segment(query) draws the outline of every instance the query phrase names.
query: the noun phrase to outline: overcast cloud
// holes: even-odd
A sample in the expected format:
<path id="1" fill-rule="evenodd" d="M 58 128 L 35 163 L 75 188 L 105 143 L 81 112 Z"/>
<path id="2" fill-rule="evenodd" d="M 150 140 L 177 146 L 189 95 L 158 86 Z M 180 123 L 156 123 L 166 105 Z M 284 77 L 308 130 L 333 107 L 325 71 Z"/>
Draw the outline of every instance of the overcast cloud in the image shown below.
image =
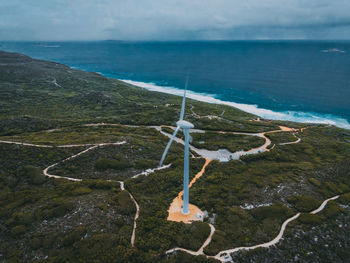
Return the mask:
<path id="1" fill-rule="evenodd" d="M 190 40 L 213 39 L 350 39 L 350 0 L 217 0 L 0 0 L 0 40 L 102 40 L 106 39 L 129 40 Z"/>

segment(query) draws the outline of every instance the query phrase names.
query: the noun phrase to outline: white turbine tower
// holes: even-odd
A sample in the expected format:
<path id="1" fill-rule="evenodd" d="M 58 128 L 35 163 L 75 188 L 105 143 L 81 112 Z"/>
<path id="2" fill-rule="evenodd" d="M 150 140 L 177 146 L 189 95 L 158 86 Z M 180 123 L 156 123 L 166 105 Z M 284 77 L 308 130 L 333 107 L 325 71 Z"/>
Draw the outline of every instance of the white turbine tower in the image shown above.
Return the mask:
<path id="1" fill-rule="evenodd" d="M 176 122 L 177 127 L 167 145 L 163 154 L 159 165 L 162 166 L 163 162 L 172 143 L 177 133 L 180 129 L 182 130 L 185 136 L 185 142 L 184 165 L 184 172 L 183 193 L 183 200 L 182 213 L 186 215 L 189 214 L 189 140 L 191 140 L 191 136 L 189 134 L 189 129 L 195 128 L 193 124 L 187 121 L 183 120 L 185 109 L 185 105 L 187 86 L 188 81 L 186 81 L 186 83 L 182 104 L 179 121 Z"/>

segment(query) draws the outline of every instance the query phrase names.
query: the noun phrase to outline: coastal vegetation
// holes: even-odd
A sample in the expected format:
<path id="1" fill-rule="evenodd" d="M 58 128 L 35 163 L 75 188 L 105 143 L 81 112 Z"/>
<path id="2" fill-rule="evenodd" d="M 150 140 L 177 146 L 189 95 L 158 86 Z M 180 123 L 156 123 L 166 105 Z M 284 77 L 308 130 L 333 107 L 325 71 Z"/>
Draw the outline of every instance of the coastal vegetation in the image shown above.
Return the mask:
<path id="1" fill-rule="evenodd" d="M 204 221 L 187 224 L 167 220 L 169 205 L 182 189 L 183 146 L 173 143 L 165 162 L 171 166 L 150 173 L 144 171 L 156 168 L 168 138 L 151 125 L 174 126 L 179 114 L 181 98 L 149 91 L 92 73 L 75 70 L 57 63 L 34 60 L 23 55 L 0 52 L 0 162 L 0 262 L 218 262 L 203 256 L 193 256 L 181 251 L 165 256 L 166 250 L 176 247 L 198 250 L 211 232 L 208 222 L 216 227 L 212 240 L 204 250 L 207 255 L 214 255 L 220 251 L 240 246 L 250 246 L 271 240 L 278 234 L 283 221 L 300 212 L 298 219 L 288 225 L 284 239 L 274 248 L 253 250 L 234 254 L 234 260 L 240 262 L 258 262 L 266 258 L 274 262 L 289 260 L 311 261 L 310 252 L 321 262 L 338 262 L 349 258 L 349 234 L 350 176 L 350 132 L 336 127 L 320 125 L 310 125 L 278 121 L 252 121 L 255 116 L 231 107 L 188 100 L 185 117 L 206 133 L 191 133 L 194 147 L 211 150 L 226 149 L 232 151 L 247 150 L 263 145 L 266 141 L 262 137 L 219 132 L 217 131 L 254 133 L 278 130 L 280 125 L 297 129 L 308 127 L 300 131 L 267 133 L 273 144 L 267 152 L 243 156 L 240 160 L 225 162 L 211 161 L 203 176 L 190 188 L 190 202 L 209 214 Z M 190 158 L 190 180 L 204 165 L 204 158 Z M 130 243 L 136 210 L 132 196 L 140 206 L 134 246 Z M 309 214 L 321 205 L 322 200 L 340 194 L 339 199 L 331 202 L 319 214 Z M 74 181 L 46 177 L 42 171 L 53 164 L 48 173 L 83 181 Z M 74 158 L 62 161 L 94 146 L 96 147 Z M 172 133 L 172 128 L 162 127 L 163 132 Z M 298 144 L 279 145 L 297 140 L 301 139 Z M 331 249 L 326 253 L 323 248 L 327 244 Z M 103 144 L 125 142 L 119 145 Z"/>
<path id="2" fill-rule="evenodd" d="M 250 149 L 255 148 L 264 144 L 265 140 L 263 138 L 255 136 L 235 134 L 211 132 L 207 132 L 203 133 L 192 133 L 193 140 L 192 145 L 198 148 L 202 148 L 210 150 L 226 149 L 233 153 L 240 150 L 244 150 L 246 151 Z"/>

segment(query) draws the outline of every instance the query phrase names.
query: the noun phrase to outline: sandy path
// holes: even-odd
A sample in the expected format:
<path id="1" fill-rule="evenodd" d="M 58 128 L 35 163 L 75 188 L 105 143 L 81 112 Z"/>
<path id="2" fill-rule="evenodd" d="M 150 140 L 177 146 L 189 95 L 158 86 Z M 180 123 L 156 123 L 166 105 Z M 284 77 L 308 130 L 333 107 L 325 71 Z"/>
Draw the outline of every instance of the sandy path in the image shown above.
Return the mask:
<path id="1" fill-rule="evenodd" d="M 148 176 L 150 174 L 155 172 L 156 171 L 162 170 L 170 167 L 172 165 L 170 164 L 166 165 L 164 165 L 160 167 L 149 169 L 147 169 L 147 170 L 133 176 L 130 178 L 136 178 L 142 175 L 144 175 Z"/>
<path id="2" fill-rule="evenodd" d="M 45 145 L 35 144 L 27 143 L 12 141 L 8 141 L 0 140 L 0 143 L 10 144 L 14 144 L 18 145 L 27 146 L 43 148 L 67 148 L 78 147 L 93 146 L 98 144 L 81 144 L 63 145 L 54 146 L 52 145 Z"/>
<path id="3" fill-rule="evenodd" d="M 213 258 L 218 260 L 222 262 L 227 262 L 224 257 L 229 254 L 234 253 L 241 250 L 252 250 L 258 248 L 267 248 L 276 245 L 283 237 L 283 235 L 288 224 L 299 217 L 301 213 L 298 213 L 284 221 L 278 234 L 274 239 L 268 242 L 248 247 L 238 247 L 231 249 L 220 251 L 217 255 L 213 256 L 209 256 L 204 253 L 203 251 L 204 247 L 208 245 L 210 243 L 212 236 L 214 232 L 212 232 L 201 248 L 203 248 L 201 251 L 201 249 L 197 251 L 193 251 L 181 248 L 174 248 L 167 251 L 165 252 L 168 254 L 175 252 L 176 250 L 180 250 L 188 253 L 194 255 L 203 255 L 209 258 Z M 310 213 L 310 214 L 314 214 L 318 213 L 323 210 L 329 201 L 338 199 L 340 195 L 338 195 L 325 200 L 324 200 L 320 207 Z M 214 230 L 215 231 L 215 227 Z"/>
<path id="4" fill-rule="evenodd" d="M 182 214 L 181 210 L 183 201 L 182 198 L 183 194 L 183 190 L 179 192 L 179 194 L 173 200 L 168 210 L 168 216 L 167 220 L 172 221 L 188 223 L 190 223 L 194 221 L 198 221 L 203 219 L 203 212 L 196 206 L 192 204 L 189 204 L 189 209 L 190 213 L 186 215 Z M 204 174 L 206 168 L 209 164 L 211 161 L 210 159 L 206 159 L 204 164 L 202 168 L 195 176 L 191 181 L 189 184 L 189 188 L 191 188 L 194 183 Z"/>
<path id="5" fill-rule="evenodd" d="M 266 243 L 261 244 L 249 247 L 240 247 L 232 249 L 221 251 L 214 257 L 222 262 L 222 260 L 220 256 L 221 254 L 226 253 L 230 254 L 236 252 L 240 250 L 248 250 L 255 249 L 261 247 L 267 248 L 268 247 L 275 245 L 282 239 L 286 226 L 292 221 L 296 219 L 300 216 L 300 213 L 297 213 L 297 214 L 283 222 L 279 234 L 272 240 Z M 310 213 L 310 214 L 314 214 L 318 213 L 323 210 L 328 202 L 335 199 L 339 198 L 339 194 L 335 196 L 325 200 L 320 206 L 320 207 Z"/>
<path id="6" fill-rule="evenodd" d="M 50 178 L 63 179 L 80 182 L 83 179 L 79 179 L 70 177 L 60 176 L 48 173 L 48 170 L 56 166 L 61 163 L 68 161 L 96 148 L 109 145 L 121 145 L 126 143 L 125 141 L 113 143 L 88 144 L 65 145 L 59 146 L 43 145 L 39 145 L 27 143 L 14 142 L 8 141 L 0 141 L 0 143 L 14 144 L 26 146 L 37 147 L 42 148 L 65 147 L 73 147 L 92 146 L 88 148 L 63 160 L 53 164 L 47 167 L 42 171 L 44 175 Z M 136 212 L 134 217 L 134 221 L 132 234 L 131 239 L 131 246 L 134 246 L 137 225 L 136 222 L 139 216 L 140 208 L 137 202 L 131 193 L 125 189 L 123 181 L 119 181 L 121 190 L 127 191 L 130 197 L 134 203 L 136 208 Z M 148 173 L 153 172 L 157 170 L 164 169 L 170 167 L 169 165 L 158 168 L 150 169 L 152 171 L 148 171 Z M 145 173 L 140 174 L 136 176 L 138 176 Z M 110 179 L 106 181 L 111 181 Z"/>
<path id="7" fill-rule="evenodd" d="M 65 159 L 51 165 L 47 167 L 43 170 L 43 174 L 49 178 L 64 179 L 79 182 L 83 180 L 81 179 L 51 174 L 48 171 L 59 164 L 73 159 L 81 155 L 98 147 L 109 145 L 120 145 L 126 143 L 125 141 L 113 143 L 86 144 L 58 145 L 60 146 L 46 145 L 34 144 L 21 142 L 0 140 L 0 143 L 11 144 L 34 147 L 45 148 L 67 148 L 78 147 L 91 146 L 84 150 Z M 134 221 L 132 234 L 131 239 L 131 245 L 134 246 L 136 231 L 137 224 L 136 222 L 139 216 L 140 210 L 139 205 L 131 193 L 125 189 L 123 181 L 119 181 L 121 190 L 127 191 L 130 197 L 134 203 L 136 208 L 136 212 L 134 217 Z M 165 169 L 171 166 L 171 164 L 170 164 L 152 169 L 149 169 L 141 173 L 134 176 L 133 179 L 141 175 L 147 175 L 154 172 L 158 170 Z M 121 126 L 117 124 L 112 124 L 99 123 L 95 124 L 87 124 L 82 126 Z M 131 127 L 137 127 L 136 125 Z"/>
<path id="8" fill-rule="evenodd" d="M 98 147 L 99 146 L 95 146 L 97 145 L 93 146 L 67 158 L 63 160 L 53 164 L 44 169 L 43 172 L 44 175 L 50 178 L 65 179 L 72 181 L 82 181 L 82 179 L 73 178 L 69 177 L 60 176 L 51 174 L 48 173 L 48 170 L 56 166 L 61 163 L 65 162 L 83 154 L 89 151 Z"/>
<path id="9" fill-rule="evenodd" d="M 270 133 L 286 131 L 293 131 L 294 129 L 283 126 L 280 126 L 280 130 L 258 133 L 233 132 L 213 131 L 219 133 L 228 133 L 240 135 L 257 136 L 265 139 L 265 143 L 262 145 L 253 149 L 246 151 L 241 150 L 233 153 L 225 149 L 222 149 L 215 151 L 208 150 L 204 149 L 200 149 L 195 147 L 190 144 L 189 146 L 191 150 L 204 158 L 213 160 L 217 160 L 225 162 L 232 160 L 238 160 L 242 156 L 252 154 L 260 153 L 266 151 L 270 151 L 266 148 L 271 144 L 271 140 L 266 137 L 264 133 Z M 93 124 L 86 124 L 83 126 L 119 126 L 134 127 L 153 128 L 169 138 L 173 135 L 162 130 L 162 127 L 167 127 L 173 129 L 177 128 L 172 126 L 167 125 L 157 126 L 147 126 L 125 125 L 105 123 L 95 123 Z M 184 145 L 184 141 L 180 138 L 176 137 L 173 139 L 178 143 Z M 191 129 L 190 132 L 205 132 L 205 130 L 195 129 Z"/>
<path id="10" fill-rule="evenodd" d="M 12 141 L 6 141 L 0 140 L 0 143 L 10 144 L 14 144 L 18 145 L 34 147 L 43 148 L 69 148 L 78 147 L 97 146 L 115 145 L 119 145 L 121 144 L 120 142 L 112 143 L 102 143 L 80 144 L 62 145 L 47 145 L 35 144 L 27 143 Z"/>
<path id="11" fill-rule="evenodd" d="M 313 211 L 309 213 L 314 214 L 315 214 L 323 210 L 326 205 L 329 201 L 334 200 L 339 198 L 339 195 L 332 197 L 328 199 L 327 199 L 324 201 L 323 202 L 320 206 L 320 207 Z"/>
<path id="12" fill-rule="evenodd" d="M 136 222 L 139 216 L 140 210 L 139 204 L 137 202 L 133 196 L 128 190 L 127 193 L 128 192 L 130 197 L 134 203 L 136 207 L 136 212 L 134 217 L 133 232 L 132 230 L 131 243 L 132 247 L 134 247 L 134 245 L 136 233 L 137 222 Z M 124 187 L 124 184 L 123 185 Z"/>
<path id="13" fill-rule="evenodd" d="M 120 142 L 112 143 L 101 143 L 88 148 L 82 151 L 63 160 L 53 164 L 44 169 L 43 172 L 45 176 L 52 178 L 62 179 L 66 179 L 72 181 L 82 181 L 82 179 L 73 178 L 69 177 L 61 176 L 50 174 L 49 175 L 48 170 L 56 166 L 61 163 L 68 161 L 77 157 L 89 151 L 101 146 L 112 145 L 121 145 L 127 143 L 124 141 Z M 69 147 L 73 147 L 75 146 L 71 146 Z"/>
<path id="14" fill-rule="evenodd" d="M 272 240 L 268 242 L 264 243 L 249 247 L 239 247 L 227 250 L 221 251 L 215 256 L 213 257 L 215 258 L 221 261 L 222 261 L 222 257 L 221 255 L 225 253 L 229 254 L 242 250 L 250 250 L 262 247 L 265 248 L 272 246 L 278 243 L 282 237 L 284 233 L 287 224 L 296 219 L 300 216 L 300 213 L 297 213 L 297 214 L 283 222 L 279 234 Z"/>
<path id="15" fill-rule="evenodd" d="M 281 143 L 279 143 L 279 145 L 283 145 L 296 144 L 300 142 L 301 140 L 301 138 L 297 137 L 295 133 L 293 133 L 293 135 L 297 140 L 296 141 Z"/>
<path id="16" fill-rule="evenodd" d="M 88 148 L 63 160 L 53 164 L 47 167 L 43 170 L 43 174 L 49 178 L 64 179 L 78 182 L 82 181 L 82 179 L 74 178 L 70 177 L 60 176 L 48 173 L 48 170 L 56 166 L 61 163 L 68 161 L 77 157 L 81 155 L 98 147 L 109 145 L 119 145 L 127 143 L 125 141 L 113 143 L 103 143 L 92 145 L 94 144 L 88 144 L 66 145 L 58 146 L 44 145 L 40 145 L 25 143 L 14 142 L 8 141 L 0 141 L 0 143 L 14 144 L 26 146 L 45 148 L 60 147 L 71 147 L 92 146 Z M 134 203 L 136 207 L 136 213 L 135 213 L 133 229 L 131 239 L 131 245 L 134 246 L 135 237 L 136 231 L 136 220 L 138 219 L 140 210 L 139 206 L 135 199 L 131 193 L 125 189 L 123 181 L 119 181 L 121 190 L 126 190 Z M 158 168 L 152 169 L 152 173 L 156 170 L 163 169 L 168 167 L 171 165 L 167 165 L 169 166 Z M 108 180 L 106 181 L 110 181 L 112 180 Z"/>
<path id="17" fill-rule="evenodd" d="M 218 160 L 222 162 L 226 162 L 232 160 L 238 160 L 241 156 L 249 154 L 259 153 L 267 150 L 267 148 L 271 142 L 268 138 L 263 135 L 257 134 L 250 134 L 248 135 L 259 136 L 265 138 L 265 143 L 261 146 L 254 149 L 248 151 L 244 151 L 242 150 L 232 153 L 226 149 L 222 149 L 215 151 L 208 150 L 204 149 L 199 149 L 195 147 L 190 144 L 189 146 L 191 150 L 204 158 L 214 160 Z M 183 145 L 184 145 L 184 141 L 181 139 L 175 136 L 174 141 Z M 159 130 L 161 134 L 165 135 L 170 139 L 172 135 L 168 133 L 161 130 Z M 239 133 L 242 134 L 244 133 Z"/>
<path id="18" fill-rule="evenodd" d="M 209 258 L 214 258 L 222 262 L 226 262 L 231 259 L 230 254 L 241 250 L 250 250 L 262 247 L 265 248 L 275 245 L 282 239 L 283 235 L 288 224 L 299 217 L 301 213 L 298 213 L 284 221 L 281 226 L 280 230 L 277 236 L 271 241 L 253 246 L 247 247 L 239 247 L 227 250 L 220 251 L 217 255 L 213 256 L 209 256 L 205 254 L 203 250 L 206 246 L 210 244 L 213 235 L 215 231 L 215 227 L 209 223 L 211 230 L 210 234 L 208 237 L 198 251 L 194 251 L 177 247 L 166 251 L 166 254 L 170 254 L 178 250 L 180 250 L 195 256 L 203 255 Z M 292 132 L 296 131 L 295 129 L 283 126 L 280 126 L 280 130 L 276 130 L 272 131 L 253 134 L 251 133 L 246 133 L 234 132 L 234 134 L 239 134 L 257 136 L 261 137 L 265 139 L 265 143 L 261 146 L 252 149 L 247 151 L 239 151 L 231 154 L 231 159 L 238 159 L 244 155 L 255 154 L 267 151 L 269 151 L 268 146 L 271 145 L 271 140 L 264 135 L 269 133 L 284 132 Z M 206 158 L 206 161 L 216 159 L 220 160 L 219 151 L 210 151 L 206 150 L 198 149 L 190 145 L 191 150 L 202 156 Z M 328 201 L 337 199 L 340 196 L 335 196 L 324 201 L 319 208 L 309 213 L 315 214 L 323 210 L 326 205 Z M 174 204 L 177 208 L 181 207 L 180 201 L 182 201 L 181 196 L 182 190 L 174 200 L 170 207 L 169 212 Z M 164 135 L 171 138 L 171 135 L 161 130 L 161 127 L 157 127 L 157 130 Z M 299 143 L 302 140 L 299 137 L 295 142 L 290 142 L 279 144 L 283 145 Z M 175 141 L 184 145 L 184 141 L 181 139 L 175 137 Z M 206 164 L 205 164 L 200 174 L 198 178 L 203 175 Z M 197 174 L 191 182 L 190 187 L 196 180 Z M 220 133 L 226 133 L 225 131 Z"/>
<path id="19" fill-rule="evenodd" d="M 215 231 L 215 227 L 211 224 L 209 224 L 210 228 L 210 233 L 209 235 L 203 244 L 199 249 L 200 250 L 194 251 L 182 248 L 179 248 L 177 247 L 166 251 L 166 254 L 170 254 L 178 250 L 180 250 L 188 253 L 195 256 L 202 255 L 204 255 L 203 249 L 211 242 L 212 238 L 213 235 Z"/>
<path id="20" fill-rule="evenodd" d="M 286 132 L 291 132 L 295 131 L 295 129 L 283 126 L 279 126 L 281 130 L 276 130 L 272 131 L 257 133 L 232 132 L 216 131 L 218 133 L 223 133 L 223 134 L 227 133 L 241 135 L 255 136 L 260 137 L 265 139 L 264 144 L 258 147 L 248 150 L 249 151 L 240 150 L 233 153 L 225 149 L 221 149 L 214 151 L 203 149 L 199 149 L 195 147 L 190 144 L 189 146 L 191 150 L 195 152 L 204 158 L 214 160 L 218 160 L 221 162 L 226 162 L 232 160 L 239 160 L 242 156 L 270 151 L 271 150 L 267 148 L 272 144 L 271 140 L 264 135 L 269 133 Z M 157 129 L 160 133 L 170 138 L 172 135 L 166 132 L 161 129 L 162 126 L 153 126 L 149 126 Z M 174 141 L 183 145 L 184 145 L 184 141 L 180 138 L 176 137 L 175 136 Z M 288 144 L 297 143 L 301 141 L 300 140 L 290 143 L 285 143 Z M 168 127 L 174 129 L 174 127 L 168 126 L 163 126 L 164 127 Z M 203 131 L 198 129 L 193 132 Z"/>
<path id="21" fill-rule="evenodd" d="M 241 150 L 233 153 L 225 149 L 221 149 L 214 151 L 204 149 L 200 149 L 195 147 L 190 144 L 189 146 L 191 150 L 199 155 L 204 158 L 214 160 L 218 160 L 221 162 L 226 162 L 232 160 L 239 160 L 241 156 L 252 154 L 256 154 L 264 152 L 269 151 L 268 146 L 272 145 L 271 144 L 271 140 L 264 135 L 269 133 L 284 132 L 294 132 L 298 129 L 291 128 L 284 126 L 279 126 L 280 129 L 266 132 L 256 133 L 235 132 L 213 131 L 219 133 L 228 133 L 240 135 L 257 136 L 265 139 L 265 143 L 260 146 L 247 151 Z M 177 128 L 172 126 L 166 125 L 156 126 L 148 126 L 126 125 L 106 123 L 96 123 L 92 124 L 86 124 L 82 126 L 117 126 L 134 127 L 153 128 L 169 138 L 173 135 L 162 130 L 162 127 L 167 127 L 173 129 Z M 184 145 L 184 141 L 180 138 L 176 137 L 175 136 L 174 141 L 183 145 Z M 205 130 L 195 129 L 191 129 L 190 132 L 205 132 Z M 285 144 L 297 143 L 301 140 L 297 140 L 297 141 Z M 299 131 L 303 131 L 304 127 Z"/>
<path id="22" fill-rule="evenodd" d="M 280 126 L 280 130 L 258 133 L 251 133 L 231 132 L 234 134 L 257 136 L 264 138 L 265 142 L 263 145 L 248 151 L 239 151 L 232 153 L 226 150 L 211 151 L 203 149 L 198 149 L 190 145 L 190 149 L 206 159 L 206 161 L 200 172 L 191 180 L 189 187 L 191 187 L 203 174 L 207 165 L 213 160 L 228 161 L 234 159 L 238 159 L 244 155 L 259 153 L 270 150 L 266 148 L 271 144 L 271 140 L 264 135 L 268 133 L 280 132 L 284 131 L 289 132 L 295 130 L 287 127 Z M 45 148 L 62 147 L 60 148 L 79 147 L 90 146 L 90 147 L 61 161 L 49 166 L 43 170 L 44 175 L 53 178 L 59 178 L 74 181 L 82 181 L 82 179 L 61 176 L 50 174 L 49 175 L 48 170 L 63 162 L 65 162 L 100 146 L 111 145 L 118 145 L 123 144 L 126 142 L 91 144 L 79 144 L 55 146 L 49 145 L 42 145 L 18 142 L 0 140 L 0 143 L 14 144 L 28 146 Z M 179 214 L 177 210 L 181 209 L 182 196 L 183 192 L 182 190 L 170 206 L 168 220 L 183 221 L 182 213 Z M 291 221 L 297 218 L 300 215 L 298 214 L 293 217 L 286 220 L 282 225 L 280 232 L 276 238 L 270 242 L 254 246 L 249 248 L 245 247 L 232 249 L 233 252 L 243 249 L 251 249 L 259 247 L 267 247 L 278 242 L 283 235 L 286 225 Z M 203 251 L 206 246 L 211 242 L 215 229 L 214 225 L 209 224 L 211 231 L 208 237 L 198 251 L 193 251 L 180 248 L 175 248 L 167 251 L 166 253 L 170 253 L 178 250 L 182 250 L 193 255 L 205 255 Z M 95 124 L 86 124 L 82 126 L 117 126 L 140 127 L 155 128 L 162 134 L 168 137 L 172 135 L 161 130 L 161 126 L 144 126 L 124 125 L 104 123 L 97 123 Z M 136 222 L 139 216 L 140 207 L 132 194 L 128 191 L 130 197 L 133 201 L 136 207 L 133 230 L 131 238 L 131 245 L 134 246 L 136 231 Z M 141 175 L 147 175 L 157 170 L 168 168 L 170 164 L 162 167 L 146 170 L 145 172 L 135 175 L 134 178 L 135 178 Z M 203 214 L 199 208 L 191 204 L 193 212 L 197 212 L 192 215 L 192 220 L 186 219 L 188 223 L 196 219 L 193 215 L 200 213 Z M 334 200 L 340 196 L 329 199 L 323 202 L 321 206 L 311 213 L 316 213 L 322 210 L 329 200 Z M 214 258 L 222 261 L 221 254 L 226 252 L 231 254 L 230 250 L 220 251 Z M 176 137 L 174 140 L 181 144 L 185 144 L 183 140 Z M 125 191 L 124 182 L 120 182 L 120 188 Z M 195 130 L 192 132 L 205 132 L 201 130 Z M 172 220 L 170 215 L 174 215 Z M 217 131 L 221 133 L 226 133 L 221 131 Z M 296 143 L 300 141 L 300 140 L 292 143 Z"/>
<path id="23" fill-rule="evenodd" d="M 291 142 L 280 143 L 279 145 L 283 145 L 296 144 L 300 142 L 301 140 L 301 138 L 299 138 L 295 141 Z"/>
<path id="24" fill-rule="evenodd" d="M 173 221 L 190 223 L 199 219 L 194 216 L 199 213 L 203 214 L 203 212 L 197 207 L 191 204 L 190 205 L 190 215 L 183 215 L 181 212 L 181 208 L 183 191 L 181 191 L 176 198 L 172 202 L 168 211 L 169 213 L 168 220 Z M 244 155 L 254 154 L 270 150 L 266 148 L 271 144 L 271 140 L 265 136 L 265 133 L 255 133 L 257 134 L 246 133 L 234 132 L 234 134 L 241 134 L 246 135 L 257 136 L 261 137 L 265 139 L 265 143 L 259 147 L 246 151 L 238 151 L 230 155 L 232 159 L 238 159 Z M 194 251 L 182 248 L 177 247 L 166 251 L 166 254 L 172 253 L 177 250 L 181 250 L 193 255 L 205 255 L 203 251 L 206 246 L 211 242 L 215 229 L 214 225 L 209 224 L 211 229 L 210 234 L 206 240 L 198 251 Z M 212 159 L 213 158 L 208 158 L 207 152 L 219 152 L 217 151 L 210 151 L 206 150 L 198 149 L 190 145 L 191 150 L 195 151 L 200 155 L 206 158 L 206 161 L 201 170 L 190 182 L 189 187 L 191 187 L 196 181 L 199 178 L 205 173 L 205 169 Z M 297 215 L 285 221 L 281 228 L 279 235 L 273 240 L 265 244 L 258 245 L 251 248 L 256 248 L 262 246 L 269 246 L 270 243 L 277 243 L 282 236 L 284 232 L 286 225 L 291 221 L 298 217 L 300 215 Z M 293 130 L 287 127 L 281 126 L 280 130 L 272 131 L 270 132 L 276 132 L 291 131 Z M 161 127 L 156 129 L 168 137 L 172 135 L 161 130 Z M 175 142 L 176 141 L 184 145 L 184 141 L 179 138 L 175 138 Z M 218 255 L 214 258 L 221 260 L 221 259 Z M 237 251 L 244 248 L 236 248 Z M 226 252 L 226 251 L 218 253 L 220 254 Z"/>

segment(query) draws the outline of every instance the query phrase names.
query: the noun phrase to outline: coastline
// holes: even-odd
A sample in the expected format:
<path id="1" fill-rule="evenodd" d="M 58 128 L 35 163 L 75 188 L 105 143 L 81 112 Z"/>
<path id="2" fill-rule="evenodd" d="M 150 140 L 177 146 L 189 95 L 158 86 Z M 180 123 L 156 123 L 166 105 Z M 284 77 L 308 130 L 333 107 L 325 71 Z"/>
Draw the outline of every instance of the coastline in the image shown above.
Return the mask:
<path id="1" fill-rule="evenodd" d="M 237 102 L 226 101 L 215 98 L 216 95 L 199 93 L 189 90 L 188 89 L 187 94 L 188 98 L 203 102 L 214 104 L 219 104 L 234 107 L 246 112 L 253 114 L 265 119 L 266 119 L 297 122 L 302 123 L 307 123 L 324 124 L 333 125 L 342 128 L 350 130 L 350 123 L 346 119 L 330 114 L 322 114 L 313 112 L 291 111 L 283 111 L 279 112 L 268 109 L 260 108 L 256 105 L 252 104 L 235 103 Z M 123 79 L 118 79 L 118 80 L 131 85 L 146 89 L 152 91 L 164 93 L 183 97 L 184 90 L 178 88 L 167 86 L 159 86 L 154 83 L 149 83 L 138 81 L 129 80 Z M 105 74 L 99 72 L 95 72 L 102 75 Z"/>
<path id="2" fill-rule="evenodd" d="M 327 65 L 328 70 L 324 72 L 323 66 L 312 72 L 308 72 L 307 76 L 313 76 L 320 82 L 305 82 L 298 72 L 304 74 L 306 69 L 310 68 L 311 63 L 301 63 L 303 67 L 294 72 L 296 67 L 292 65 L 283 68 L 283 72 L 292 74 L 286 76 L 286 82 L 292 80 L 296 87 L 295 92 L 296 96 L 304 99 L 288 103 L 294 98 L 293 87 L 280 85 L 281 78 L 277 75 L 271 79 L 257 78 L 248 74 L 241 77 L 250 82 L 245 86 L 253 89 L 253 96 L 249 97 L 249 91 L 239 86 L 239 82 L 235 84 L 223 84 L 223 88 L 237 87 L 240 92 L 234 94 L 226 91 L 222 92 L 219 86 L 217 90 L 213 88 L 222 79 L 214 74 L 207 77 L 214 85 L 197 83 L 198 88 L 190 86 L 196 96 L 195 100 L 231 106 L 267 119 L 308 123 L 318 123 L 334 125 L 341 128 L 350 129 L 350 116 L 347 97 L 349 97 L 347 86 L 348 80 L 348 74 L 343 74 L 339 81 L 337 77 L 339 72 L 346 72 L 338 69 L 348 69 L 350 64 L 341 64 L 345 61 L 343 56 L 347 56 L 349 47 L 340 45 L 341 41 L 335 41 L 331 44 L 320 41 L 314 41 L 308 50 L 302 45 L 303 41 L 285 41 L 281 55 L 297 54 L 293 61 L 306 61 L 305 56 L 315 60 L 317 65 Z M 184 66 L 194 66 L 190 57 L 188 63 L 182 63 L 186 57 L 179 48 L 162 43 L 162 47 L 174 53 L 177 62 L 168 59 L 165 52 L 158 52 L 157 45 L 140 42 L 135 46 L 135 42 L 126 43 L 99 41 L 76 42 L 18 41 L 0 42 L 1 49 L 8 52 L 14 52 L 24 54 L 36 59 L 53 61 L 72 67 L 70 68 L 91 72 L 96 72 L 108 78 L 120 79 L 146 89 L 177 95 L 181 91 L 183 79 L 179 83 L 178 78 L 167 85 L 168 75 L 164 75 L 162 70 L 164 62 L 170 62 L 171 67 L 178 65 L 175 69 L 178 75 L 185 76 Z M 265 61 L 266 53 L 271 51 L 271 45 L 264 41 L 254 41 L 243 45 L 234 41 L 230 43 L 217 43 L 204 41 L 201 45 L 208 52 L 218 45 L 228 46 L 230 50 L 246 51 L 258 49 L 250 54 L 252 59 L 265 63 L 268 67 L 261 72 L 267 74 L 279 65 Z M 309 87 L 319 90 L 320 83 L 325 84 L 322 92 L 303 94 L 301 87 Z M 201 64 L 213 65 L 208 70 L 222 72 L 215 64 L 210 63 L 210 60 L 202 59 Z M 274 96 L 274 88 L 277 92 L 282 86 L 287 92 L 279 96 Z M 222 70 L 232 69 L 243 61 L 238 60 L 237 63 L 229 64 Z M 158 55 L 162 62 L 145 63 L 145 61 L 151 61 L 154 55 Z M 196 51 L 194 44 L 186 43 L 188 50 Z M 247 69 L 255 70 L 263 68 L 256 68 L 253 62 Z M 254 93 L 254 85 L 261 86 L 259 92 Z M 341 98 L 338 105 L 336 100 L 328 100 L 328 97 Z M 330 59 L 334 60 L 334 65 L 323 64 Z M 135 60 L 135 55 L 142 56 L 143 61 Z M 328 80 L 338 85 L 326 85 Z M 145 54 L 142 50 L 146 47 L 150 51 Z M 323 76 L 330 71 L 331 75 L 327 75 L 327 80 Z M 161 74 L 148 74 L 151 72 L 160 72 Z M 260 47 L 263 47 L 263 52 L 258 52 Z M 211 57 L 219 54 L 209 53 Z M 195 92 L 200 89 L 204 94 Z M 316 104 L 313 103 L 312 94 L 315 99 Z M 262 84 L 267 80 L 269 84 Z M 319 93 L 321 99 L 316 98 Z M 220 55 L 228 55 L 224 52 Z M 152 68 L 144 68 L 148 65 Z M 115 64 L 121 67 L 112 66 Z"/>

